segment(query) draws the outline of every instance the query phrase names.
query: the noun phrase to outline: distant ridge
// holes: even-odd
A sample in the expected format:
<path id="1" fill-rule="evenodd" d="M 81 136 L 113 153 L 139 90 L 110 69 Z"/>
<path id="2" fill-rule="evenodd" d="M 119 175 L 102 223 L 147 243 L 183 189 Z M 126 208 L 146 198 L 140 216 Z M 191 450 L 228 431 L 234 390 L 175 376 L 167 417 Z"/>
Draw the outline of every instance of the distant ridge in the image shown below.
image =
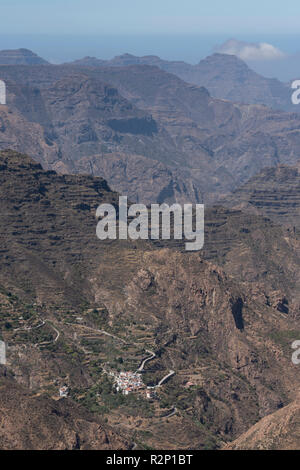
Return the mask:
<path id="1" fill-rule="evenodd" d="M 197 64 L 193 65 L 182 61 L 170 61 L 164 60 L 157 56 L 152 55 L 139 57 L 126 53 L 107 61 L 91 57 L 86 57 L 69 64 L 71 65 L 96 67 L 111 66 L 147 65 L 156 66 L 165 71 L 176 75 L 184 81 L 205 87 L 213 97 L 248 104 L 262 104 L 277 110 L 299 112 L 298 108 L 291 103 L 291 94 L 289 86 L 276 79 L 267 78 L 255 72 L 242 60 L 234 55 L 215 53 L 202 60 Z"/>
<path id="2" fill-rule="evenodd" d="M 4 50 L 0 51 L 0 64 L 5 65 L 37 65 L 50 64 L 48 62 L 30 50 L 23 48 L 13 50 Z"/>
<path id="3" fill-rule="evenodd" d="M 276 79 L 267 78 L 255 72 L 242 60 L 234 55 L 216 53 L 209 56 L 194 65 L 181 61 L 168 61 L 154 55 L 149 55 L 140 57 L 126 53 L 109 60 L 105 60 L 88 56 L 62 65 L 69 65 L 83 67 L 121 67 L 141 65 L 155 66 L 169 73 L 176 75 L 186 82 L 205 87 L 214 98 L 224 99 L 245 104 L 262 104 L 277 110 L 299 113 L 300 108 L 292 104 L 290 86 Z M 21 48 L 14 50 L 0 50 L 0 65 L 50 65 L 47 61 L 28 49 Z"/>
<path id="4" fill-rule="evenodd" d="M 106 65 L 107 61 L 101 59 L 97 59 L 96 57 L 87 56 L 83 58 L 74 61 L 70 64 L 75 65 L 83 66 L 94 67 L 102 66 Z"/>

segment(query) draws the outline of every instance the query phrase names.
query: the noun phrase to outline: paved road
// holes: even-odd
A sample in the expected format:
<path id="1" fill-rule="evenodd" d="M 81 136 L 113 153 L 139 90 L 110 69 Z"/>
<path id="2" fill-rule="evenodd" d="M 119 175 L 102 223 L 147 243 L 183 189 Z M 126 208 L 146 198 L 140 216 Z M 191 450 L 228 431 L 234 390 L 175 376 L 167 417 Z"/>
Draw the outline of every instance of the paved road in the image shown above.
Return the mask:
<path id="1" fill-rule="evenodd" d="M 157 386 L 158 387 L 159 387 L 169 378 L 175 374 L 175 371 L 171 370 L 170 371 L 170 372 L 160 380 Z"/>
<path id="2" fill-rule="evenodd" d="M 169 418 L 176 414 L 177 412 L 177 408 L 174 406 L 168 413 L 160 416 L 160 418 Z"/>
<path id="3" fill-rule="evenodd" d="M 147 358 L 142 359 L 141 365 L 140 366 L 137 370 L 137 372 L 140 372 L 144 370 L 144 368 L 145 364 L 156 357 L 156 354 L 154 352 L 147 350 L 145 351 L 151 355 L 146 357 Z"/>

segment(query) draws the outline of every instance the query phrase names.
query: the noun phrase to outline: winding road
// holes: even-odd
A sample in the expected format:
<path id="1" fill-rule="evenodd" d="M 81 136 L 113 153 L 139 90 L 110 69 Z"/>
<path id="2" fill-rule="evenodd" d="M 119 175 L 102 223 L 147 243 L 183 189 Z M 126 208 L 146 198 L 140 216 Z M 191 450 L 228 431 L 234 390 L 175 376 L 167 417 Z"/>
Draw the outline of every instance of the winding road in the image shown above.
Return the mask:
<path id="1" fill-rule="evenodd" d="M 142 360 L 140 367 L 138 368 L 136 372 L 142 372 L 144 369 L 145 364 L 149 361 L 155 358 L 156 356 L 157 355 L 153 352 L 149 350 L 147 350 L 145 351 L 151 355 L 149 356 L 148 356 Z"/>

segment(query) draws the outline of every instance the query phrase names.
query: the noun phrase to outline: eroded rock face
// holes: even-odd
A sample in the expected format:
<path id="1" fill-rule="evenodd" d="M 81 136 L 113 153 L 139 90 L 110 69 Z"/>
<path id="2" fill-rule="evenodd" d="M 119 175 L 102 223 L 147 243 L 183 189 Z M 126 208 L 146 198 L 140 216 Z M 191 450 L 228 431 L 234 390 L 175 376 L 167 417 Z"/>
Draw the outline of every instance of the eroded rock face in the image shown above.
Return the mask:
<path id="1" fill-rule="evenodd" d="M 36 155 L 36 160 L 46 162 L 44 161 L 52 162 L 56 161 L 58 150 L 56 143 L 50 144 L 46 142 L 44 130 L 40 124 L 27 121 L 22 114 L 17 111 L 13 113 L 5 106 L 0 106 L 0 145 L 1 149 L 10 149 L 23 152 L 27 152 L 32 155 L 34 152 Z"/>
<path id="2" fill-rule="evenodd" d="M 286 195 L 281 206 L 277 208 L 276 195 L 274 203 L 261 204 L 259 208 L 243 203 L 249 193 L 245 192 L 245 199 L 241 197 L 242 204 L 238 204 L 238 194 L 232 198 L 237 204 L 236 208 L 226 208 L 218 207 L 207 209 L 205 215 L 205 237 L 204 254 L 206 259 L 221 265 L 226 272 L 237 280 L 246 284 L 253 298 L 256 298 L 275 309 L 292 316 L 299 317 L 299 281 L 300 255 L 299 234 L 297 228 L 295 230 L 285 222 L 289 219 L 284 215 L 294 212 L 290 209 L 287 188 Z M 253 190 L 254 200 L 257 196 L 262 203 L 264 199 L 264 184 L 262 183 L 258 191 Z M 271 200 L 271 185 L 269 190 L 266 181 L 266 201 Z M 274 214 L 274 221 L 265 217 L 264 214 Z M 297 210 L 295 205 L 294 217 L 297 218 Z M 281 226 L 277 223 L 280 219 L 284 222 Z"/>

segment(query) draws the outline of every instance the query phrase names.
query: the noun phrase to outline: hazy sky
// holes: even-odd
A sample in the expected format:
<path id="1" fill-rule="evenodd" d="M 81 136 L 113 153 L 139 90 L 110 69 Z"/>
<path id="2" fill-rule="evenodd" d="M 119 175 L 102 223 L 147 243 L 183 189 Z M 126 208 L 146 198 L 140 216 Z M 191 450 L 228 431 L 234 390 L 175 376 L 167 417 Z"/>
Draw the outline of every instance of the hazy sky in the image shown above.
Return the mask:
<path id="1" fill-rule="evenodd" d="M 237 46 L 229 48 L 229 52 L 238 48 L 241 57 L 245 60 L 253 54 L 247 45 L 241 46 L 241 41 L 258 44 L 261 51 L 267 51 L 265 43 L 272 45 L 277 51 L 274 57 L 281 60 L 261 60 L 256 64 L 252 61 L 250 65 L 260 73 L 285 80 L 300 75 L 300 0 L 99 0 L 0 0 L 0 49 L 29 48 L 54 64 L 77 59 L 89 55 L 104 59 L 108 59 L 126 52 L 136 55 L 156 55 L 171 60 L 184 60 L 193 64 L 217 50 L 220 45 L 229 39 L 237 40 Z"/>
<path id="2" fill-rule="evenodd" d="M 238 33 L 298 33 L 300 18 L 300 0 L 287 0 L 283 1 L 275 0 L 176 0 L 0 0 L 1 34 L 28 33 L 84 34 L 165 33 L 228 33 L 232 36 Z"/>

